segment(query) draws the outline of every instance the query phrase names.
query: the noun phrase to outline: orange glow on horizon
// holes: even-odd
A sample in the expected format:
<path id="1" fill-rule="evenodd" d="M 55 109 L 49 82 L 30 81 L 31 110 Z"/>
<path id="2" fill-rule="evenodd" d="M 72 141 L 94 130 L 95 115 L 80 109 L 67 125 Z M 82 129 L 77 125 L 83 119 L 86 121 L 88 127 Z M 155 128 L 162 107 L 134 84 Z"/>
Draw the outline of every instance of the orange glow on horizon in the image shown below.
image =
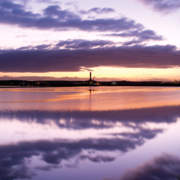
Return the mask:
<path id="1" fill-rule="evenodd" d="M 180 80 L 180 68 L 134 68 L 114 67 L 108 67 L 100 66 L 98 67 L 94 67 L 90 68 L 89 67 L 87 71 L 86 68 L 81 67 L 83 68 L 79 71 L 75 72 L 53 72 L 33 73 L 29 72 L 23 73 L 6 73 L 0 72 L 0 77 L 3 78 L 9 77 L 16 78 L 22 78 L 24 79 L 30 77 L 35 80 L 41 79 L 52 78 L 53 81 L 53 78 L 68 79 L 74 79 L 72 80 L 79 79 L 88 79 L 89 77 L 89 71 L 93 71 L 93 75 L 96 80 L 130 80 L 134 81 L 145 80 L 168 80 L 172 81 L 176 80 Z"/>

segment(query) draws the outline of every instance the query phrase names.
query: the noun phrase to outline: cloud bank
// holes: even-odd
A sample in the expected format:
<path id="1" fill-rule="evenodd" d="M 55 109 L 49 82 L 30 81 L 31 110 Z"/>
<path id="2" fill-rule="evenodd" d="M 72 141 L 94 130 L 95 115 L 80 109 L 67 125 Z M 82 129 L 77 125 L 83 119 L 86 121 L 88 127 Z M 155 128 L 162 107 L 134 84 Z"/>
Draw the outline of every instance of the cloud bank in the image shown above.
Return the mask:
<path id="1" fill-rule="evenodd" d="M 145 28 L 142 24 L 138 23 L 131 19 L 125 17 L 107 18 L 108 17 L 99 18 L 99 15 L 106 14 L 115 13 L 115 10 L 111 8 L 100 8 L 96 7 L 88 10 L 79 12 L 80 11 L 75 12 L 57 5 L 51 5 L 48 3 L 46 7 L 41 10 L 41 12 L 34 12 L 31 10 L 27 10 L 24 4 L 17 3 L 17 1 L 3 0 L 0 3 L 0 24 L 16 25 L 22 28 L 34 28 L 42 30 L 52 29 L 58 31 L 67 30 L 92 32 L 96 32 L 104 34 L 107 36 L 119 37 L 123 39 L 123 41 L 118 43 L 108 40 L 91 40 L 93 41 L 82 39 L 69 39 L 55 43 L 55 45 L 51 44 L 42 44 L 38 46 L 30 46 L 24 47 L 14 50 L 0 50 L 0 72 L 47 72 L 60 71 L 64 72 L 71 71 L 78 71 L 83 67 L 87 68 L 91 67 L 102 66 L 136 67 L 166 67 L 179 66 L 178 57 L 179 59 L 179 53 L 174 46 L 145 46 L 145 43 L 149 41 L 162 41 L 163 37 L 157 34 L 153 31 Z M 86 17 L 87 15 L 92 13 L 97 15 L 93 18 Z"/>
<path id="2" fill-rule="evenodd" d="M 131 29 L 140 29 L 144 27 L 140 24 L 136 23 L 136 22 L 125 17 L 117 18 L 119 19 L 111 18 L 105 18 L 89 19 L 85 19 L 70 10 L 64 9 L 57 5 L 50 5 L 46 8 L 42 10 L 42 13 L 34 13 L 30 11 L 25 10 L 24 6 L 20 4 L 14 3 L 12 1 L 6 0 L 8 1 L 2 0 L 0 3 L 0 23 L 7 24 L 17 25 L 23 27 L 29 28 L 48 29 L 55 29 L 59 30 L 70 29 L 74 29 L 86 31 L 119 31 Z M 89 12 L 95 12 L 99 14 L 107 12 L 112 12 L 113 10 L 114 9 L 104 8 L 94 8 L 89 10 Z"/>
<path id="3" fill-rule="evenodd" d="M 86 47 L 92 46 L 100 44 L 107 44 L 103 41 L 93 43 L 89 43 L 85 42 L 77 44 L 73 44 L 72 42 L 63 42 L 64 45 L 69 46 L 77 46 L 76 50 L 68 50 L 70 49 L 58 50 L 57 49 L 51 50 L 40 49 L 34 50 L 0 50 L 0 72 L 38 72 L 61 71 L 79 71 L 83 67 L 109 66 L 128 67 L 140 67 L 147 68 L 145 67 L 156 68 L 164 68 L 171 67 L 180 66 L 179 60 L 180 56 L 180 51 L 176 50 L 176 47 L 172 46 L 132 46 L 110 47 L 106 48 L 84 49 L 78 49 L 78 48 L 83 46 L 82 43 L 86 44 Z"/>

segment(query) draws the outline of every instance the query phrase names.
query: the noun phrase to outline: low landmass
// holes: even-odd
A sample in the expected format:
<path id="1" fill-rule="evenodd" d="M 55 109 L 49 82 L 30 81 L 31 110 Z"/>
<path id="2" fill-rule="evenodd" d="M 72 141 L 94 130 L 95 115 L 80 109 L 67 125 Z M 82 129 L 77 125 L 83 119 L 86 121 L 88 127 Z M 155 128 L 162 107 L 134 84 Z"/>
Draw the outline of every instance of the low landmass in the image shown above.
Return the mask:
<path id="1" fill-rule="evenodd" d="M 157 81 L 96 81 L 92 80 L 84 81 L 47 81 L 43 80 L 39 81 L 35 81 L 17 80 L 0 80 L 0 85 L 1 89 L 3 87 L 64 87 L 89 86 L 173 86 L 177 87 L 180 86 L 180 81 L 169 82 Z"/>

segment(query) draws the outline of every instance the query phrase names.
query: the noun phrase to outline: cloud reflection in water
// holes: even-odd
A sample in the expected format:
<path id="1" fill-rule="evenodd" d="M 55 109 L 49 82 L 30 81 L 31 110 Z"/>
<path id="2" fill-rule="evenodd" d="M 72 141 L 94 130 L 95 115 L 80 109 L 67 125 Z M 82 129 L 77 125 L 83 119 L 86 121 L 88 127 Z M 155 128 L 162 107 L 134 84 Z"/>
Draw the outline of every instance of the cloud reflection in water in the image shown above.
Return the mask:
<path id="1" fill-rule="evenodd" d="M 139 167 L 138 167 L 135 169 L 127 172 L 120 180 L 160 180 L 179 180 L 180 178 L 180 160 L 178 157 L 169 155 L 167 154 L 165 154 L 161 156 L 154 159 Z"/>
<path id="2" fill-rule="evenodd" d="M 105 104 L 106 108 L 100 106 L 99 101 L 105 94 L 98 93 L 89 99 L 85 95 L 85 99 L 81 99 L 85 104 L 96 105 L 99 109 L 94 108 L 77 109 L 79 108 L 69 109 L 67 108 L 72 101 L 66 100 L 54 104 L 51 102 L 41 104 L 36 103 L 25 104 L 28 108 L 23 108 L 24 103 L 15 103 L 15 106 L 7 103 L 0 103 L 1 107 L 0 114 L 0 131 L 2 135 L 0 143 L 0 180 L 32 179 L 35 180 L 39 178 L 38 176 L 44 172 L 50 173 L 55 170 L 61 172 L 65 169 L 75 168 L 78 172 L 78 168 L 87 165 L 88 167 L 93 164 L 93 168 L 97 165 L 103 164 L 100 169 L 105 172 L 107 164 L 111 164 L 111 167 L 118 163 L 118 171 L 121 174 L 128 170 L 129 166 L 124 165 L 125 169 L 119 166 L 123 158 L 143 147 L 149 142 L 156 139 L 160 135 L 164 134 L 172 127 L 179 126 L 180 108 L 176 94 L 179 93 L 177 89 L 173 90 L 169 89 L 168 91 L 155 89 L 132 89 L 127 93 L 128 88 L 111 93 L 106 93 L 107 100 L 100 102 Z M 36 98 L 40 92 L 28 92 L 31 90 L 26 90 L 23 96 L 22 92 L 13 93 L 15 92 L 4 92 L 10 100 L 15 96 L 16 100 L 20 95 L 22 100 L 26 97 L 32 97 Z M 144 177 L 155 172 L 148 169 L 154 165 L 157 161 L 155 158 L 149 165 L 145 164 L 142 169 L 144 174 L 140 174 Z M 138 166 L 135 171 L 130 171 L 131 176 L 124 176 L 129 180 L 134 180 L 140 178 Z M 169 159 L 170 164 L 164 163 L 163 173 L 170 170 L 165 166 L 171 166 L 171 159 L 176 159 L 176 157 L 172 158 L 169 154 L 165 159 Z M 60 93 L 58 92 L 51 92 L 43 93 L 43 97 L 49 98 L 48 93 L 52 98 Z M 137 104 L 141 100 L 141 105 L 132 110 L 131 105 Z M 149 106 L 144 106 L 143 103 L 149 99 Z M 158 153 L 159 147 L 154 147 L 153 151 Z M 91 177 L 95 180 L 98 179 L 94 173 Z M 116 101 L 113 93 L 120 97 Z M 129 97 L 128 102 L 125 103 L 125 97 Z M 56 180 L 51 173 L 50 178 Z M 119 107 L 116 103 L 120 100 Z M 123 107 L 123 101 L 127 107 Z M 177 172 L 172 170 L 173 175 Z M 76 104 L 81 103 L 75 100 Z M 108 105 L 104 102 L 111 102 Z M 84 180 L 83 177 L 77 180 Z M 178 157 L 176 163 L 178 167 Z M 158 172 L 163 172 L 159 168 Z M 53 109 L 49 107 L 53 105 Z M 176 99 L 171 98 L 176 96 Z M 10 109 L 6 110 L 7 106 Z M 122 108 L 118 109 L 121 105 Z M 70 169 L 68 172 L 72 172 Z"/>
<path id="3" fill-rule="evenodd" d="M 25 123 L 30 128 L 23 131 L 25 138 L 20 138 L 14 143 L 1 144 L 0 149 L 0 179 L 7 180 L 20 178 L 23 179 L 32 178 L 37 173 L 37 169 L 41 170 L 51 170 L 52 168 L 73 167 L 86 160 L 96 163 L 104 162 L 105 163 L 114 161 L 120 154 L 128 152 L 144 144 L 148 139 L 152 139 L 158 134 L 163 132 L 168 125 L 176 122 L 179 115 L 179 111 L 180 107 L 173 107 L 151 108 L 144 109 L 123 111 L 100 111 L 96 112 L 90 111 L 75 111 L 69 112 L 61 111 L 57 112 L 49 111 L 0 111 L 0 124 L 2 124 L 9 121 L 13 125 L 13 121 L 18 122 L 15 127 L 9 126 L 10 130 L 15 137 L 18 133 L 22 133 L 22 129 L 16 126 L 21 126 Z M 47 133 L 49 128 L 55 127 L 55 133 L 47 135 L 47 137 L 36 137 L 35 135 L 29 136 L 33 127 L 45 127 Z M 38 166 L 31 161 L 33 157 L 39 158 L 45 164 L 41 166 Z M 59 134 L 57 133 L 64 130 L 73 132 L 76 137 Z M 94 133 L 87 136 L 83 134 L 85 131 Z M 30 168 L 30 164 L 33 164 L 34 168 Z M 0 127 L 3 132 L 3 126 L 1 125 Z M 41 128 L 37 130 L 41 133 Z"/>

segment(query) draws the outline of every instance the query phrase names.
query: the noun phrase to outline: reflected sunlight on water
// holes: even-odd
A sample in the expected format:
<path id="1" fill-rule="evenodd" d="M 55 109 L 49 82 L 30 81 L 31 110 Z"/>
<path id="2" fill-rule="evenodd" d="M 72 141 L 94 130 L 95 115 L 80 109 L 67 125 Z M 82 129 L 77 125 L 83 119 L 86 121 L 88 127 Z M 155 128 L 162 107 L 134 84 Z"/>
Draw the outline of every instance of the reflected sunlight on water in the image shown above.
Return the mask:
<path id="1" fill-rule="evenodd" d="M 114 87 L 90 87 L 92 88 L 84 87 L 80 88 L 78 87 L 76 88 L 36 88 L 31 88 L 23 89 L 19 88 L 15 89 L 12 88 L 8 89 L 1 89 L 0 100 L 0 108 L 2 109 L 6 108 L 11 109 L 24 109 L 55 110 L 92 110 L 99 111 L 103 110 L 134 109 L 154 107 L 171 106 L 180 105 L 179 99 L 180 97 L 180 88 L 168 88 L 148 87 L 150 88 L 142 87 L 120 87 L 122 88 Z M 5 102 L 6 106 L 3 106 Z M 43 104 L 46 103 L 46 106 Z M 11 96 L 8 95 L 11 94 Z"/>

